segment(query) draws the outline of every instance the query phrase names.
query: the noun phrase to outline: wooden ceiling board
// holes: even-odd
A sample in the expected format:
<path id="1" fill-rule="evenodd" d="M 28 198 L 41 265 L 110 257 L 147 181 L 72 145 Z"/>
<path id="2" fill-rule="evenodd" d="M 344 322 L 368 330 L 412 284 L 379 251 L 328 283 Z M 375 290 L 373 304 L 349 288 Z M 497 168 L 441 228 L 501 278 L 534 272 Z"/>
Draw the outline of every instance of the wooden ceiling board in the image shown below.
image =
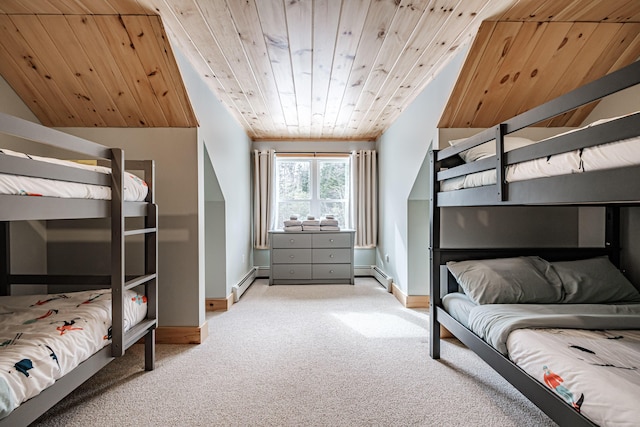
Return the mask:
<path id="1" fill-rule="evenodd" d="M 281 100 L 268 56 L 266 52 L 266 43 L 260 27 L 254 24 L 259 21 L 258 12 L 254 4 L 243 2 L 231 2 L 227 4 L 231 18 L 235 24 L 235 30 L 232 34 L 238 34 L 240 43 L 245 54 L 256 81 L 266 110 L 272 122 L 273 129 L 281 129 L 286 128 L 286 121 Z M 295 98 L 290 97 L 288 107 L 293 109 L 295 105 Z M 220 4 L 219 8 L 223 8 L 224 0 L 216 0 L 216 4 Z"/>
<path id="2" fill-rule="evenodd" d="M 121 69 L 117 65 L 106 42 L 102 36 L 93 16 L 87 15 L 67 15 L 66 19 L 82 48 L 86 52 L 102 52 L 102 55 L 92 55 L 93 68 L 109 92 L 110 96 L 124 120 L 127 127 L 135 127 L 140 126 L 139 119 L 144 116 L 127 85 Z"/>
<path id="3" fill-rule="evenodd" d="M 614 23 L 554 21 L 543 22 L 496 22 L 489 38 L 477 38 L 472 50 L 481 60 L 470 53 L 439 123 L 439 127 L 489 127 L 565 93 L 626 65 L 640 57 L 640 50 L 633 44 L 640 33 L 639 23 Z M 596 104 L 589 105 L 540 124 L 538 126 L 579 126 Z M 505 45 L 504 34 L 510 34 L 517 49 L 500 50 L 488 47 Z M 492 23 L 485 22 L 482 27 L 488 26 Z M 487 33 L 481 28 L 479 34 Z"/>
<path id="4" fill-rule="evenodd" d="M 408 6 L 394 0 L 385 0 L 387 1 L 372 2 L 363 27 L 363 35 L 360 40 L 349 77 L 345 87 L 340 109 L 331 135 L 326 136 L 343 137 L 346 133 L 350 118 L 362 91 L 363 86 L 377 59 L 382 46 L 392 24 L 400 10 Z"/>
<path id="5" fill-rule="evenodd" d="M 310 135 L 322 135 L 324 115 L 327 104 L 333 58 L 334 47 L 336 42 L 341 9 L 341 1 L 329 0 L 316 0 L 314 4 L 313 19 L 313 35 L 314 45 L 312 63 L 312 78 L 311 122 Z"/>
<path id="6" fill-rule="evenodd" d="M 0 75 L 4 76 L 6 81 L 13 87 L 16 92 L 20 94 L 22 100 L 39 119 L 45 126 L 53 126 L 53 123 L 61 123 L 69 119 L 63 116 L 58 116 L 58 110 L 49 105 L 48 100 L 49 98 L 42 95 L 34 85 L 20 65 L 15 60 L 11 52 L 8 52 L 2 43 L 0 43 L 0 55 L 4 58 L 0 63 Z M 0 38 L 7 40 L 2 37 L 2 24 L 0 24 Z M 34 73 L 37 72 L 32 69 Z"/>
<path id="7" fill-rule="evenodd" d="M 298 136 L 299 132 L 295 87 L 293 79 L 293 72 L 290 57 L 289 42 L 287 29 L 286 15 L 281 0 L 261 0 L 256 2 L 252 0 L 247 3 L 247 7 L 256 8 L 266 45 L 266 52 L 269 59 L 282 106 L 286 124 L 286 129 L 281 129 L 281 133 Z"/>
<path id="8" fill-rule="evenodd" d="M 376 101 L 379 91 L 396 61 L 398 60 L 399 53 L 403 52 L 414 31 L 423 21 L 427 8 L 434 4 L 434 0 L 408 1 L 404 0 L 401 4 L 392 21 L 378 53 L 376 58 L 372 62 L 372 66 L 367 78 L 361 88 L 359 97 L 349 117 L 349 126 L 344 128 L 342 135 L 354 132 L 360 134 L 359 127 L 370 108 Z"/>
<path id="9" fill-rule="evenodd" d="M 52 126 L 104 127 L 128 127 L 163 126 L 191 127 L 198 125 L 159 16 L 150 16 L 138 2 L 127 0 L 112 0 L 108 2 L 94 2 L 54 0 L 45 1 L 39 0 L 22 5 L 16 2 L 3 2 L 0 17 L 2 24 L 3 63 L 18 65 L 18 69 L 3 71 L 2 76 L 30 106 L 37 103 L 40 107 L 31 107 L 33 112 L 45 124 Z M 116 15 L 116 9 L 135 14 Z M 25 76 L 17 77 L 19 69 Z"/>
<path id="10" fill-rule="evenodd" d="M 313 3 L 309 0 L 285 2 L 285 14 L 287 22 L 287 28 L 291 61 L 293 82 L 296 96 L 296 106 L 298 117 L 298 133 L 301 138 L 310 138 L 311 122 L 311 114 L 313 54 Z"/>
<path id="11" fill-rule="evenodd" d="M 565 93 L 582 85 L 595 80 L 600 76 L 606 75 L 635 61 L 640 57 L 640 23 L 613 24 L 613 29 L 618 28 L 608 39 L 607 34 L 613 32 L 607 27 L 612 24 L 599 24 L 596 40 L 603 39 L 608 41 L 598 56 L 598 60 L 589 64 L 585 64 L 583 68 L 587 71 L 582 79 L 578 80 L 578 73 L 572 73 L 571 79 L 565 79 L 565 84 L 562 88 L 557 89 L 557 93 Z M 581 126 L 584 120 L 598 103 L 592 103 L 585 106 L 554 118 L 549 122 L 549 126 Z M 585 57 L 595 54 L 592 47 L 595 43 L 585 47 Z"/>
<path id="12" fill-rule="evenodd" d="M 596 78 L 638 58 L 640 0 L 202 0 L 3 0 L 0 4 L 0 46 L 2 75 L 44 123 L 59 126 L 196 126 L 197 122 L 170 44 L 179 49 L 223 105 L 253 139 L 323 140 L 374 139 L 384 132 L 458 52 L 461 46 L 473 42 L 440 123 L 466 127 L 503 120 L 546 98 Z M 548 121 L 548 126 L 578 122 L 585 112 L 578 111 Z"/>
<path id="13" fill-rule="evenodd" d="M 180 74 L 175 61 L 167 62 L 167 56 L 165 52 L 165 46 L 170 46 L 156 35 L 162 33 L 161 29 L 162 25 L 160 19 L 156 16 L 151 17 L 144 15 L 121 15 L 121 20 L 130 40 L 133 40 L 136 54 L 142 67 L 142 71 L 147 77 L 151 88 L 165 118 L 167 124 L 174 123 L 188 123 L 193 114 L 185 91 L 174 90 L 181 87 L 182 81 L 177 79 Z"/>
<path id="14" fill-rule="evenodd" d="M 60 123 L 74 123 L 80 126 L 92 126 L 93 121 L 87 121 L 84 114 L 85 110 L 93 118 L 93 105 L 88 106 L 73 93 L 80 94 L 85 88 L 79 88 L 74 75 L 56 53 L 57 49 L 53 45 L 46 32 L 41 26 L 39 20 L 31 18 L 32 22 L 22 23 L 21 21 L 29 17 L 28 15 L 13 15 L 11 16 L 3 16 L 2 34 L 0 38 L 10 56 L 18 63 L 22 71 L 41 95 L 48 100 L 49 106 L 55 109 L 58 116 L 63 118 Z M 8 83 L 15 89 L 21 87 L 14 84 L 10 76 L 4 76 Z M 25 28 L 25 32 L 20 31 L 18 26 Z M 62 76 L 72 76 L 71 79 Z M 68 95 L 72 96 L 71 101 Z"/>
<path id="15" fill-rule="evenodd" d="M 234 24 L 230 11 L 224 0 L 213 2 L 193 3 L 206 24 L 205 38 L 208 31 L 213 37 L 216 51 L 223 56 L 229 65 L 229 69 L 238 87 L 237 93 L 239 101 L 245 106 L 243 112 L 254 125 L 258 129 L 262 128 L 264 131 L 271 132 L 275 129 L 274 123 L 246 54 L 243 43 L 238 35 L 239 31 Z"/>
<path id="16" fill-rule="evenodd" d="M 96 71 L 97 67 L 92 64 L 90 57 L 86 53 L 73 32 L 64 15 L 39 15 L 39 19 L 43 28 L 47 31 L 53 46 L 65 48 L 57 52 L 52 51 L 52 55 L 59 55 L 59 59 L 65 62 L 68 68 L 75 76 L 82 91 L 74 92 L 75 98 L 81 102 L 77 103 L 88 109 L 88 103 L 93 106 L 91 111 L 94 115 L 93 120 L 93 126 L 106 126 L 108 122 L 113 127 L 123 127 L 127 124 L 112 96 L 105 86 L 104 81 Z M 25 25 L 32 25 L 33 20 L 25 18 Z M 57 65 L 49 59 L 47 62 L 57 69 Z M 83 115 L 83 120 L 90 117 L 85 111 Z M 66 54 L 66 52 L 76 52 L 82 54 Z M 22 32 L 27 32 L 26 28 Z"/>
<path id="17" fill-rule="evenodd" d="M 387 102 L 379 101 L 383 108 L 377 115 L 370 114 L 369 119 L 364 121 L 369 125 L 368 133 L 372 135 L 378 135 L 390 126 L 406 107 L 424 88 L 429 80 L 424 78 L 425 70 L 432 70 L 440 58 L 452 58 L 459 46 L 455 45 L 461 35 L 469 31 L 475 34 L 480 23 L 483 11 L 490 3 L 492 7 L 502 7 L 502 2 L 498 1 L 488 2 L 484 0 L 466 0 L 447 10 L 443 10 L 445 19 L 436 29 L 429 44 L 425 48 L 420 49 L 418 58 L 410 65 L 402 62 L 403 57 L 394 71 L 392 79 L 387 79 L 385 90 Z"/>
<path id="18" fill-rule="evenodd" d="M 400 51 L 394 51 L 395 57 L 392 61 L 387 62 L 376 68 L 365 86 L 364 91 L 365 96 L 360 99 L 360 110 L 365 112 L 363 116 L 359 118 L 357 132 L 369 138 L 377 136 L 369 133 L 370 128 L 375 125 L 374 121 L 386 106 L 393 94 L 388 90 L 389 86 L 394 89 L 400 84 L 405 73 L 412 69 L 423 53 L 433 42 L 438 32 L 452 14 L 454 9 L 458 6 L 460 0 L 435 0 L 424 10 L 419 21 L 416 26 L 421 31 L 411 31 L 406 43 Z M 428 21 L 429 25 L 421 24 Z"/>
<path id="19" fill-rule="evenodd" d="M 359 43 L 362 36 L 367 14 L 362 12 L 369 10 L 371 0 L 349 0 L 343 2 L 331 72 L 331 77 L 323 121 L 322 136 L 332 135 L 339 114 L 344 92 L 347 86 L 351 70 L 353 66 Z"/>

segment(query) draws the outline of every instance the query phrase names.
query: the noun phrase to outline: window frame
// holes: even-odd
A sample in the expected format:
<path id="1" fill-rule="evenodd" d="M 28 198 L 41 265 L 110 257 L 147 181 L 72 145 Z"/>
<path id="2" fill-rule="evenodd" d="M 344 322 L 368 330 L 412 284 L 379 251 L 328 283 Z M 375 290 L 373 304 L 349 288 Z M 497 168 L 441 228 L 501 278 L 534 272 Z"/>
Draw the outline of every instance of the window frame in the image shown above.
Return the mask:
<path id="1" fill-rule="evenodd" d="M 321 206 L 323 202 L 334 203 L 344 203 L 344 209 L 345 217 L 340 225 L 344 228 L 349 228 L 351 203 L 351 187 L 352 183 L 351 170 L 351 156 L 347 153 L 316 153 L 312 154 L 306 153 L 276 153 L 275 158 L 275 186 L 274 190 L 275 196 L 275 218 L 278 222 L 280 215 L 280 205 L 284 202 L 309 202 L 309 214 L 316 216 L 317 220 L 322 215 L 327 213 L 321 212 Z M 309 174 L 309 187 L 310 199 L 280 199 L 280 186 L 279 161 L 306 161 L 310 163 Z M 340 163 L 344 163 L 346 167 L 345 171 L 346 175 L 345 180 L 345 199 L 320 199 L 320 192 L 321 179 L 320 174 L 320 164 L 325 161 Z M 280 223 L 275 224 L 276 228 L 282 228 L 281 220 Z"/>

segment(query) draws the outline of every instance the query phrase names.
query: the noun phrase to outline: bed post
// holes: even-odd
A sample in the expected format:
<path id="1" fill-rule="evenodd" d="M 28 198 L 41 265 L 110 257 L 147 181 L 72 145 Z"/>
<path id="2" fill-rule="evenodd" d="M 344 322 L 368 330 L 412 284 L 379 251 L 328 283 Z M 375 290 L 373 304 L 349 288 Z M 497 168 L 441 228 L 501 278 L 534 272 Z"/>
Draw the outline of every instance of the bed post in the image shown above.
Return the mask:
<path id="1" fill-rule="evenodd" d="M 430 235 L 429 254 L 430 276 L 430 298 L 429 307 L 430 329 L 430 356 L 434 359 L 440 359 L 440 325 L 436 317 L 436 304 L 440 305 L 440 273 L 439 269 L 440 261 L 440 255 L 439 251 L 440 243 L 440 210 L 437 206 L 436 200 L 438 187 L 437 174 L 437 170 L 439 166 L 436 162 L 436 158 L 437 150 L 432 149 L 429 153 L 429 157 L 431 175 L 430 196 L 429 200 L 430 210 Z"/>
<path id="2" fill-rule="evenodd" d="M 112 303 L 112 356 L 117 358 L 125 354 L 123 317 L 124 313 L 124 304 L 125 266 L 124 261 L 125 241 L 124 237 L 125 223 L 123 208 L 124 186 L 123 188 L 124 154 L 122 149 L 113 148 L 111 152 L 112 181 L 111 186 L 111 281 Z"/>
<path id="3" fill-rule="evenodd" d="M 618 206 L 606 206 L 605 233 L 605 246 L 609 251 L 609 257 L 611 261 L 616 267 L 620 268 L 620 207 Z"/>
<path id="4" fill-rule="evenodd" d="M 497 200 L 501 202 L 508 200 L 506 180 L 504 174 L 506 165 L 504 151 L 504 136 L 506 132 L 506 124 L 502 123 L 495 127 L 496 134 L 495 140 L 496 142 L 496 185 L 498 193 Z"/>
<path id="5" fill-rule="evenodd" d="M 10 267 L 10 225 L 9 221 L 0 222 L 0 296 L 6 296 L 10 294 L 10 288 L 11 284 L 9 283 Z"/>

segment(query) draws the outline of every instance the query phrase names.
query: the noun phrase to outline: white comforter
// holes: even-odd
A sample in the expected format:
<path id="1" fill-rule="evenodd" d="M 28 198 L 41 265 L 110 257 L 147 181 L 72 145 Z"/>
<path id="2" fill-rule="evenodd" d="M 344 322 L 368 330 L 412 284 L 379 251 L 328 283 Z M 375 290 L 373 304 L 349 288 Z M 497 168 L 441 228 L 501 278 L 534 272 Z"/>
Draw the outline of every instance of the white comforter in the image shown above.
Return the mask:
<path id="1" fill-rule="evenodd" d="M 111 200 L 111 187 L 94 185 L 48 179 L 6 174 L 0 174 L 0 194 L 70 198 L 94 199 Z M 110 168 L 93 165 L 87 165 L 75 162 L 45 157 L 34 156 L 6 149 L 0 149 L 0 155 L 6 155 L 30 159 L 36 162 L 47 162 L 107 174 L 111 173 Z M 142 179 L 130 173 L 125 171 L 124 176 L 124 201 L 144 201 L 148 192 L 148 186 Z"/>
<path id="2" fill-rule="evenodd" d="M 538 178 L 578 173 L 631 166 L 640 164 L 640 136 L 615 142 L 608 143 L 569 152 L 523 162 L 507 166 L 504 179 L 508 182 L 514 182 Z M 445 180 L 441 182 L 440 191 L 450 191 L 465 188 L 470 188 L 496 184 L 496 169 L 492 169 Z M 583 128 L 595 126 L 619 118 L 619 117 L 600 120 L 583 127 Z M 578 129 L 568 132 L 574 132 Z"/>
<path id="3" fill-rule="evenodd" d="M 110 289 L 59 294 L 0 297 L 0 418 L 5 417 L 23 402 L 39 393 L 110 342 L 111 324 L 111 293 Z M 125 331 L 145 318 L 147 310 L 146 297 L 126 290 L 125 319 Z"/>

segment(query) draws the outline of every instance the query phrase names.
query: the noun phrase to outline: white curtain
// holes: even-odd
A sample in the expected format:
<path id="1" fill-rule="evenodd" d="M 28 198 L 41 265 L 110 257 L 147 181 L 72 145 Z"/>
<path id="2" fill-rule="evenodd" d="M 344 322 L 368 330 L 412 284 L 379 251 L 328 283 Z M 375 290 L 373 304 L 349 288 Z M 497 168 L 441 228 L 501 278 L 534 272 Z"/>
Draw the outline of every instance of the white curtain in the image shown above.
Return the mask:
<path id="1" fill-rule="evenodd" d="M 351 205 L 352 223 L 355 229 L 355 246 L 362 248 L 371 248 L 377 245 L 378 212 L 377 205 L 377 155 L 375 150 L 360 150 L 352 152 L 351 157 L 351 168 L 352 186 Z"/>
<path id="2" fill-rule="evenodd" d="M 254 150 L 254 181 L 253 185 L 254 197 L 254 248 L 259 249 L 268 249 L 268 231 L 273 228 L 275 220 L 274 214 L 275 190 L 275 150 L 264 150 L 262 151 Z"/>

